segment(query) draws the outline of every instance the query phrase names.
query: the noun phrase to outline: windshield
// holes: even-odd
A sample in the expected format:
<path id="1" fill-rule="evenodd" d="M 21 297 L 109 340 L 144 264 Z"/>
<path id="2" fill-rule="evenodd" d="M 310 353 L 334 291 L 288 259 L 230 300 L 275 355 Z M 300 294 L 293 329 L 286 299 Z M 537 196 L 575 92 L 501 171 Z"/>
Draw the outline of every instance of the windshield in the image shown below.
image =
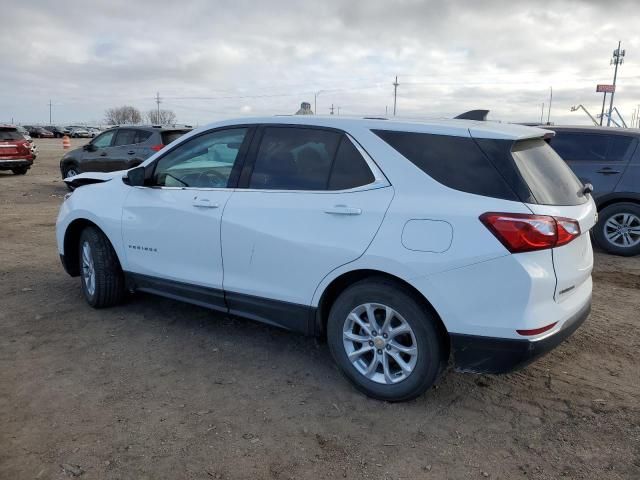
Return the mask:
<path id="1" fill-rule="evenodd" d="M 542 139 L 517 141 L 512 149 L 512 154 L 518 169 L 521 175 L 527 184 L 538 204 L 545 205 L 578 205 L 586 202 L 587 198 L 583 193 L 584 186 L 558 154 Z"/>

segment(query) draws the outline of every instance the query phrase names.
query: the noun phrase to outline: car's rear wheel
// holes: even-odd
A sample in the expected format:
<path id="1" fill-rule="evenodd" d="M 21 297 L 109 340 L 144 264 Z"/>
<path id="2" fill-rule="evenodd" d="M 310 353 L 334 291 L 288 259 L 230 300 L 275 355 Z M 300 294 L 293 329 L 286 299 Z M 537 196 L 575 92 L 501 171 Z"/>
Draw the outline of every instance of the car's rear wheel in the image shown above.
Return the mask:
<path id="1" fill-rule="evenodd" d="M 628 202 L 621 202 L 607 206 L 599 212 L 599 220 L 593 232 L 595 240 L 599 246 L 608 252 L 616 255 L 629 256 L 640 254 L 640 205 Z"/>
<path id="2" fill-rule="evenodd" d="M 13 168 L 12 171 L 15 175 L 24 175 L 27 173 L 28 169 L 27 167 L 16 167 L 18 168 Z"/>
<path id="3" fill-rule="evenodd" d="M 121 302 L 124 295 L 124 277 L 116 254 L 106 236 L 98 229 L 94 227 L 87 227 L 82 232 L 79 244 L 79 259 L 82 289 L 87 302 L 94 308 L 102 308 L 112 306 Z"/>
<path id="4" fill-rule="evenodd" d="M 402 401 L 417 397 L 434 384 L 444 364 L 442 339 L 433 314 L 420 301 L 391 281 L 381 278 L 361 281 L 347 288 L 336 300 L 331 309 L 327 325 L 327 340 L 332 355 L 342 372 L 359 390 L 372 397 L 388 401 Z"/>

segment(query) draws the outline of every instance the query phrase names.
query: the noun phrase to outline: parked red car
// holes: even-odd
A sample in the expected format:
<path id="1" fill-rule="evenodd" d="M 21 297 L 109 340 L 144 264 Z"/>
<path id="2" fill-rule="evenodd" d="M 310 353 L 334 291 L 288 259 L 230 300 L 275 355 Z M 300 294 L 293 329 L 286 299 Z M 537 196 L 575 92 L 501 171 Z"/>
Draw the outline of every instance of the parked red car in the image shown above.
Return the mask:
<path id="1" fill-rule="evenodd" d="M 35 156 L 32 151 L 30 144 L 18 131 L 16 127 L 7 125 L 0 125 L 0 170 L 10 170 L 17 175 L 25 175 L 33 163 Z"/>

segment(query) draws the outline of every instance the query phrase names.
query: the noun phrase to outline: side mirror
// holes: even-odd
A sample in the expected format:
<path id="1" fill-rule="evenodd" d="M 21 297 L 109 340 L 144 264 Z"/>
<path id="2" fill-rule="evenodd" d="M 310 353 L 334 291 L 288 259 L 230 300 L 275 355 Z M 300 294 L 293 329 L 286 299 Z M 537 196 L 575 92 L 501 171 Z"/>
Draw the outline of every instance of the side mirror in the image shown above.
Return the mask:
<path id="1" fill-rule="evenodd" d="M 145 170 L 144 166 L 139 166 L 132 169 L 128 170 L 126 176 L 122 178 L 125 183 L 131 186 L 145 186 Z"/>
<path id="2" fill-rule="evenodd" d="M 83 146 L 83 150 L 91 152 L 93 152 L 97 150 L 97 146 L 96 148 L 92 143 L 88 143 L 84 145 Z"/>

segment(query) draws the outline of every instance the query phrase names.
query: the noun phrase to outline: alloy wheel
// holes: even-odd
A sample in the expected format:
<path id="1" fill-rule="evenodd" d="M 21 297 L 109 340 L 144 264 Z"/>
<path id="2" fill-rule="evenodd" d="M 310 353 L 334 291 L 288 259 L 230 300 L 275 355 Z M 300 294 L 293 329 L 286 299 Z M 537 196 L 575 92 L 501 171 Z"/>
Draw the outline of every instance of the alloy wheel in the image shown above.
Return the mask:
<path id="1" fill-rule="evenodd" d="M 397 311 L 386 305 L 375 303 L 367 303 L 358 306 L 352 310 L 345 320 L 343 328 L 343 344 L 347 357 L 356 370 L 371 381 L 382 384 L 394 384 L 405 380 L 413 371 L 416 365 L 418 357 L 417 341 L 413 330 L 409 324 Z"/>
<path id="2" fill-rule="evenodd" d="M 82 273 L 85 285 L 87 292 L 90 296 L 94 295 L 96 287 L 96 277 L 95 270 L 91 248 L 90 244 L 85 241 L 82 246 Z"/>
<path id="3" fill-rule="evenodd" d="M 604 226 L 604 233 L 607 240 L 612 244 L 618 247 L 629 248 L 640 244 L 640 218 L 636 215 L 632 213 L 623 213 L 613 214 L 606 222 Z"/>

